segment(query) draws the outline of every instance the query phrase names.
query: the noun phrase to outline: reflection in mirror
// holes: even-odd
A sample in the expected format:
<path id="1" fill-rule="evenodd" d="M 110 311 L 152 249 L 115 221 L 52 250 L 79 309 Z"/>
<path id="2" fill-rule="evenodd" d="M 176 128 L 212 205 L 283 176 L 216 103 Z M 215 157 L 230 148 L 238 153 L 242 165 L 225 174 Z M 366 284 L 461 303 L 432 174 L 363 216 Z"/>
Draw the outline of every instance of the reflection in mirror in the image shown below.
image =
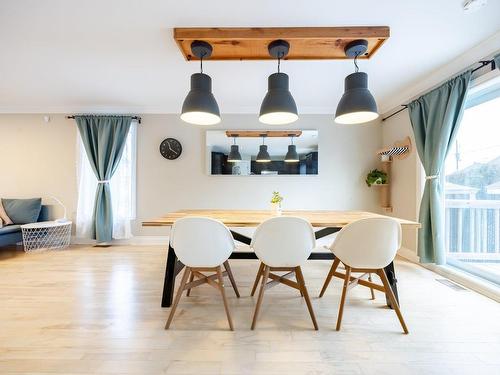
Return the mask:
<path id="1" fill-rule="evenodd" d="M 208 174 L 215 175 L 318 175 L 318 130 L 272 130 L 268 131 L 262 130 L 211 130 L 206 132 L 206 153 Z"/>

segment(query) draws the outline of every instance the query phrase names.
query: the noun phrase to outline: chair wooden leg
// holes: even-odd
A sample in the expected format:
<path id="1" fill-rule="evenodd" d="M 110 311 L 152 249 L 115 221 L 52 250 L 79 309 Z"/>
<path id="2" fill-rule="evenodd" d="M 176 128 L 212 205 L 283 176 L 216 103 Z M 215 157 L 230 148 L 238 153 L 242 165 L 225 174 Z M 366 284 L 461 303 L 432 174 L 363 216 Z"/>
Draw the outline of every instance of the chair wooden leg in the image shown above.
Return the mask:
<path id="1" fill-rule="evenodd" d="M 224 261 L 224 266 L 234 291 L 238 299 L 239 297 L 240 299 L 240 295 L 237 287 L 236 282 L 233 275 L 230 265 L 228 261 Z"/>
<path id="2" fill-rule="evenodd" d="M 341 299 L 340 303 L 338 316 L 336 330 L 339 331 L 341 327 L 341 323 L 343 315 L 344 306 L 346 298 L 348 288 L 350 281 L 351 267 L 345 265 L 345 268 L 346 272 L 343 287 Z"/>
<path id="3" fill-rule="evenodd" d="M 302 273 L 301 268 L 300 266 L 299 266 L 295 268 L 296 277 L 300 287 L 301 293 L 303 295 L 307 305 L 308 310 L 312 320 L 315 330 L 318 330 L 318 326 L 312 306 L 308 293 L 305 283 L 305 280 Z"/>
<path id="4" fill-rule="evenodd" d="M 194 273 L 191 272 L 190 278 L 189 279 L 189 283 L 191 283 L 194 279 Z M 186 296 L 188 297 L 190 296 L 191 288 L 189 288 L 188 290 L 187 288 Z"/>
<path id="5" fill-rule="evenodd" d="M 374 300 L 375 298 L 374 289 L 372 288 L 370 288 L 371 295 L 371 299 Z M 368 281 L 371 282 L 372 282 L 372 277 L 370 272 L 368 275 Z"/>
<path id="6" fill-rule="evenodd" d="M 405 334 L 408 334 L 409 332 L 403 317 L 400 310 L 399 306 L 388 280 L 384 270 L 380 268 L 377 272 L 377 273 L 381 279 L 383 284 L 386 291 L 386 295 L 390 298 L 391 305 L 396 313 Z"/>
<path id="7" fill-rule="evenodd" d="M 324 294 L 340 262 L 341 261 L 337 258 L 336 257 L 329 272 L 326 278 L 323 286 L 319 296 L 321 298 Z"/>
<path id="8" fill-rule="evenodd" d="M 225 294 L 223 278 L 223 277 L 220 265 L 217 268 L 217 273 L 219 284 L 219 289 L 221 293 L 224 305 L 225 310 L 227 317 L 230 329 L 232 332 L 234 329 L 233 324 L 229 308 L 227 299 Z"/>
<path id="9" fill-rule="evenodd" d="M 264 269 L 264 264 L 261 262 L 252 288 L 251 295 L 252 296 L 254 296 L 255 292 Z"/>
<path id="10" fill-rule="evenodd" d="M 170 313 L 167 322 L 165 326 L 165 329 L 169 329 L 171 323 L 173 319 L 176 309 L 181 297 L 188 279 L 188 277 L 191 271 L 189 267 L 186 267 L 185 271 L 182 277 L 181 283 L 180 283 L 178 291 L 175 297 L 175 299 L 172 305 Z"/>
<path id="11" fill-rule="evenodd" d="M 259 312 L 262 302 L 265 289 L 268 277 L 269 277 L 270 267 L 266 265 L 264 265 L 262 280 L 261 281 L 261 285 L 255 310 L 252 323 L 251 329 L 254 330 L 255 328 Z"/>

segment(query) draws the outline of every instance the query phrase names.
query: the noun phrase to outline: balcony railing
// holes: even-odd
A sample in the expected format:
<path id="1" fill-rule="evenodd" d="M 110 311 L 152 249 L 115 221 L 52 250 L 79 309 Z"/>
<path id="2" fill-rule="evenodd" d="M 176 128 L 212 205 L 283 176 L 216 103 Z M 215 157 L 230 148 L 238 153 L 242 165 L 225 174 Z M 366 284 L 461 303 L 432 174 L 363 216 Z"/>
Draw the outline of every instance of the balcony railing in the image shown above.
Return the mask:
<path id="1" fill-rule="evenodd" d="M 445 239 L 446 245 L 449 255 L 457 259 L 472 261 L 486 262 L 493 261 L 500 261 L 500 200 L 475 200 L 447 199 L 445 203 Z"/>

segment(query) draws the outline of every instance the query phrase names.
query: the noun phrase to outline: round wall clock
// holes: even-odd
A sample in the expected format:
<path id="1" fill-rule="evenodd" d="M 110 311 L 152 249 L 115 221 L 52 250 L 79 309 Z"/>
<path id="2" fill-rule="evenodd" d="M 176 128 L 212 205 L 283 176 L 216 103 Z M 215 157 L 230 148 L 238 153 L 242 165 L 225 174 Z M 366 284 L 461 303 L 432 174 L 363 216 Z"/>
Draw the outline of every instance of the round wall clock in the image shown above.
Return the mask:
<path id="1" fill-rule="evenodd" d="M 173 138 L 166 138 L 166 139 L 162 141 L 159 148 L 161 155 L 165 158 L 169 160 L 174 160 L 178 158 L 181 154 L 182 152 L 182 147 L 181 143 L 177 140 Z"/>

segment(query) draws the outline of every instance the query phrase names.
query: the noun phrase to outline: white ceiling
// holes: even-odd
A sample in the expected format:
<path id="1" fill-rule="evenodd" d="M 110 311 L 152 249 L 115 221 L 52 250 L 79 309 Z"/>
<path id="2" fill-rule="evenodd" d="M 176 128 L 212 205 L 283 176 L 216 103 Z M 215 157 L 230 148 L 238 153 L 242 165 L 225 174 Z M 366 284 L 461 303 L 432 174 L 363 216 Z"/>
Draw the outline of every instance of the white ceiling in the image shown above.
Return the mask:
<path id="1" fill-rule="evenodd" d="M 105 0 L 0 0 L 0 112 L 75 112 L 102 111 L 148 113 L 177 113 L 189 88 L 189 75 L 198 70 L 198 64 L 185 62 L 172 38 L 172 27 L 207 26 L 308 26 L 385 25 L 391 26 L 391 37 L 371 60 L 360 62 L 360 69 L 369 73 L 370 87 L 377 99 L 380 113 L 387 111 L 401 91 L 500 30 L 500 0 L 490 0 L 486 7 L 472 14 L 462 11 L 462 0 L 421 0 L 417 1 L 383 0 L 340 1 L 336 0 L 254 0 L 250 1 L 218 0 L 205 1 L 199 0 Z M 266 90 L 267 76 L 276 70 L 275 62 L 206 62 L 204 71 L 212 76 L 215 96 L 223 113 L 257 113 Z M 349 61 L 292 61 L 282 63 L 283 71 L 290 75 L 291 89 L 301 113 L 333 113 L 343 89 L 343 78 L 353 70 Z"/>

